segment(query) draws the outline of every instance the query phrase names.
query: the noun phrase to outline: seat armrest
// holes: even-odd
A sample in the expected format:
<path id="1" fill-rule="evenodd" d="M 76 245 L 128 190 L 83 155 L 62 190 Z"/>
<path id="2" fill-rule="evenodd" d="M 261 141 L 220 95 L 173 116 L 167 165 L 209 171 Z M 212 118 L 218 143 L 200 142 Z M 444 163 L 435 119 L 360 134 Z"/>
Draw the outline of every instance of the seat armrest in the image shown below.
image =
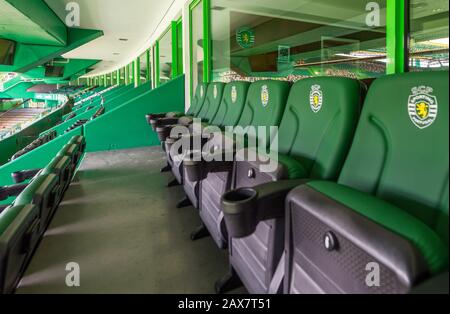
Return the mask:
<path id="1" fill-rule="evenodd" d="M 204 136 L 206 135 L 189 133 L 190 134 L 180 134 L 172 135 L 165 140 L 169 153 L 172 159 L 176 155 L 183 154 L 187 156 L 191 156 L 195 151 L 200 151 L 209 140 L 210 139 Z M 177 151 L 172 151 L 172 147 L 176 142 L 178 147 Z"/>
<path id="2" fill-rule="evenodd" d="M 0 188 L 0 200 L 4 200 L 10 197 L 17 196 L 29 185 L 27 184 L 17 184 L 13 185 L 1 187 Z"/>
<path id="3" fill-rule="evenodd" d="M 174 124 L 170 125 L 160 126 L 156 127 L 156 132 L 160 141 L 161 142 L 165 142 L 170 136 L 170 134 L 172 130 L 176 125 L 177 124 Z"/>
<path id="4" fill-rule="evenodd" d="M 183 161 L 184 168 L 188 179 L 192 182 L 197 182 L 202 180 L 206 178 L 208 173 L 231 172 L 233 168 L 235 151 L 231 150 L 227 151 L 221 151 L 217 153 L 210 154 L 206 153 L 199 154 L 192 151 L 184 156 Z"/>
<path id="5" fill-rule="evenodd" d="M 171 125 L 178 124 L 179 120 L 179 118 L 170 118 L 164 117 L 166 118 L 157 119 L 155 125 L 156 128 Z"/>
<path id="6" fill-rule="evenodd" d="M 146 114 L 145 116 L 148 123 L 149 124 L 151 124 L 151 120 L 155 120 L 157 119 L 166 117 L 167 114 L 165 113 L 155 113 L 157 114 L 151 113 L 153 114 Z"/>
<path id="7" fill-rule="evenodd" d="M 25 170 L 14 172 L 11 174 L 12 180 L 13 178 L 14 183 L 18 184 L 24 181 L 32 178 L 36 176 L 42 169 L 33 169 L 29 170 Z"/>
<path id="8" fill-rule="evenodd" d="M 421 221 L 404 210 L 373 196 L 336 183 L 325 181 L 314 181 L 295 189 L 288 195 L 286 203 L 286 217 L 290 217 L 288 223 L 293 239 L 306 239 L 297 243 L 293 251 L 301 252 L 307 261 L 304 270 L 311 272 L 308 276 L 314 277 L 319 273 L 341 290 L 350 293 L 366 293 L 368 288 L 364 282 L 345 280 L 351 277 L 348 269 L 341 268 L 335 261 L 338 254 L 340 261 L 356 255 L 378 265 L 382 274 L 389 274 L 391 284 L 381 287 L 385 293 L 405 293 L 425 278 L 446 266 L 448 261 L 448 248 L 434 231 Z M 325 241 L 320 245 L 314 245 L 310 242 L 311 230 L 315 230 L 320 233 Z M 329 253 L 320 255 L 320 261 L 318 252 L 325 249 Z M 315 270 L 309 267 L 309 263 L 316 266 Z M 332 272 L 333 267 L 338 267 Z"/>
<path id="9" fill-rule="evenodd" d="M 224 194 L 221 199 L 221 202 L 225 220 L 230 237 L 239 238 L 246 237 L 254 233 L 259 222 L 280 217 L 284 217 L 285 209 L 285 200 L 288 193 L 297 186 L 307 183 L 308 179 L 299 179 L 295 180 L 284 180 L 266 183 L 250 188 L 242 188 L 230 191 Z"/>

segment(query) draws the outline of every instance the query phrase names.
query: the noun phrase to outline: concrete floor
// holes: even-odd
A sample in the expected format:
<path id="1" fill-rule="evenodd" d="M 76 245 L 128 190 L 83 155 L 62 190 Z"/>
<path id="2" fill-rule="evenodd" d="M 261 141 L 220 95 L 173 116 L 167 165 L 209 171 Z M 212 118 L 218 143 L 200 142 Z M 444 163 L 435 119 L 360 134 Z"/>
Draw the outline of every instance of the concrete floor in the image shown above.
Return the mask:
<path id="1" fill-rule="evenodd" d="M 197 211 L 191 207 L 175 209 L 176 202 L 184 196 L 182 187 L 166 188 L 165 184 L 173 177 L 170 173 L 162 174 L 158 171 L 165 163 L 163 154 L 159 148 L 145 148 L 139 149 L 87 154 L 73 183 L 66 194 L 64 201 L 59 207 L 18 288 L 16 293 L 214 293 L 214 282 L 228 270 L 228 257 L 226 251 L 220 251 L 210 237 L 193 242 L 189 238 L 190 233 L 200 222 Z M 68 287 L 65 282 L 67 274 L 66 265 L 72 261 L 80 265 L 80 287 Z M 245 292 L 241 289 L 235 292 Z"/>

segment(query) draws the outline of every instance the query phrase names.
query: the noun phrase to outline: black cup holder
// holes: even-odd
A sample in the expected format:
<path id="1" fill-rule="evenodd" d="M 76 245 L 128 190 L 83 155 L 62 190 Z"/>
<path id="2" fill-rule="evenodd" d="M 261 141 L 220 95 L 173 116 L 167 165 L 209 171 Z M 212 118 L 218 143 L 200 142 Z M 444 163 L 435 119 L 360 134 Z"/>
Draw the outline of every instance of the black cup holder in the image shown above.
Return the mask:
<path id="1" fill-rule="evenodd" d="M 202 169 L 204 167 L 204 163 L 200 161 L 195 161 L 194 157 L 196 153 L 192 152 L 190 152 L 183 160 L 183 162 L 184 170 L 188 180 L 192 182 L 196 182 L 200 181 L 205 178 Z"/>
<path id="2" fill-rule="evenodd" d="M 249 188 L 242 188 L 225 193 L 222 197 L 222 207 L 228 232 L 231 237 L 239 238 L 246 237 L 252 234 L 256 229 L 258 222 L 257 211 L 258 213 L 258 194 L 256 190 Z"/>
<path id="3" fill-rule="evenodd" d="M 171 128 L 167 127 L 157 127 L 156 130 L 156 132 L 160 141 L 162 142 L 166 141 L 166 139 L 170 136 Z"/>
<path id="4" fill-rule="evenodd" d="M 154 119 L 150 119 L 149 122 L 149 123 L 154 131 L 156 131 L 158 120 Z"/>

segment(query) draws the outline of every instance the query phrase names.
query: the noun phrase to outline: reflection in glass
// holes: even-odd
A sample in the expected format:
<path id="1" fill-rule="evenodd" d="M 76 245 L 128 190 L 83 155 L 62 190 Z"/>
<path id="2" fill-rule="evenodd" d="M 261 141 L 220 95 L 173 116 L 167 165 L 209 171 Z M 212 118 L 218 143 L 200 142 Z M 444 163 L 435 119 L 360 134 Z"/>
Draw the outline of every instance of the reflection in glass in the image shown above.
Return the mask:
<path id="1" fill-rule="evenodd" d="M 192 43 L 191 50 L 192 77 L 191 78 L 192 90 L 195 90 L 199 83 L 203 82 L 204 51 L 203 50 L 203 8 L 202 1 L 192 9 L 191 14 L 191 29 L 192 33 L 191 42 Z"/>
<path id="2" fill-rule="evenodd" d="M 234 80 L 254 80 L 270 78 L 294 81 L 304 77 L 320 75 L 342 76 L 362 79 L 384 75 L 386 71 L 386 1 L 348 0 L 295 0 L 263 1 L 211 0 L 212 14 L 213 80 L 228 82 Z"/>
<path id="3" fill-rule="evenodd" d="M 410 71 L 439 70 L 448 69 L 449 65 L 449 29 L 448 25 L 449 21 L 449 4 L 448 0 L 410 0 L 410 48 L 409 61 Z"/>
<path id="4" fill-rule="evenodd" d="M 172 79 L 172 34 L 170 28 L 162 37 L 159 41 L 159 74 L 160 84 L 164 84 Z"/>

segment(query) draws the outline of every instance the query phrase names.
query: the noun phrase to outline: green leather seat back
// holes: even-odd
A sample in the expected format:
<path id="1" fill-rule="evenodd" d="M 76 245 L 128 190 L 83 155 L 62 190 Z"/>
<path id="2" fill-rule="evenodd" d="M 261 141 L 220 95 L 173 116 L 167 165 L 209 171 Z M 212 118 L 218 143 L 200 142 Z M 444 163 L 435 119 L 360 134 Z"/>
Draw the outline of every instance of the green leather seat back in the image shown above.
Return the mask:
<path id="1" fill-rule="evenodd" d="M 221 126 L 235 126 L 238 122 L 240 118 L 245 104 L 250 83 L 248 82 L 241 82 L 238 81 L 227 84 L 224 89 L 222 100 L 217 113 L 213 120 L 211 122 L 212 125 Z"/>
<path id="2" fill-rule="evenodd" d="M 210 83 L 207 90 L 205 99 L 202 107 L 200 111 L 196 117 L 200 118 L 209 122 L 215 117 L 219 108 L 222 99 L 225 83 Z"/>
<path id="3" fill-rule="evenodd" d="M 336 179 L 341 169 L 354 135 L 361 107 L 362 91 L 362 86 L 358 81 L 347 78 L 337 77 L 317 77 L 300 80 L 293 85 L 290 92 L 285 112 L 281 121 L 278 138 L 279 144 L 279 152 L 295 158 L 301 163 L 308 177 L 326 179 Z"/>
<path id="4" fill-rule="evenodd" d="M 286 104 L 290 88 L 290 83 L 283 81 L 270 81 L 265 80 L 252 83 L 249 88 L 245 105 L 240 119 L 237 125 L 243 128 L 250 126 L 261 127 L 267 127 L 265 134 L 258 134 L 259 139 L 265 136 L 266 144 L 270 143 L 270 126 L 279 126 Z"/>
<path id="5" fill-rule="evenodd" d="M 449 153 L 449 88 L 448 71 L 436 72 L 409 73 L 384 77 L 376 80 L 372 85 L 367 96 L 353 143 L 339 179 L 340 183 L 373 195 L 389 202 L 421 220 L 437 232 L 445 243 L 448 243 L 449 222 L 448 215 L 448 202 L 449 178 L 448 173 Z"/>
<path id="6" fill-rule="evenodd" d="M 206 93 L 208 86 L 208 84 L 204 83 L 199 83 L 193 96 L 190 107 L 187 112 L 186 115 L 191 116 L 197 116 L 197 115 L 200 111 L 203 105 L 204 101 L 206 97 Z"/>

